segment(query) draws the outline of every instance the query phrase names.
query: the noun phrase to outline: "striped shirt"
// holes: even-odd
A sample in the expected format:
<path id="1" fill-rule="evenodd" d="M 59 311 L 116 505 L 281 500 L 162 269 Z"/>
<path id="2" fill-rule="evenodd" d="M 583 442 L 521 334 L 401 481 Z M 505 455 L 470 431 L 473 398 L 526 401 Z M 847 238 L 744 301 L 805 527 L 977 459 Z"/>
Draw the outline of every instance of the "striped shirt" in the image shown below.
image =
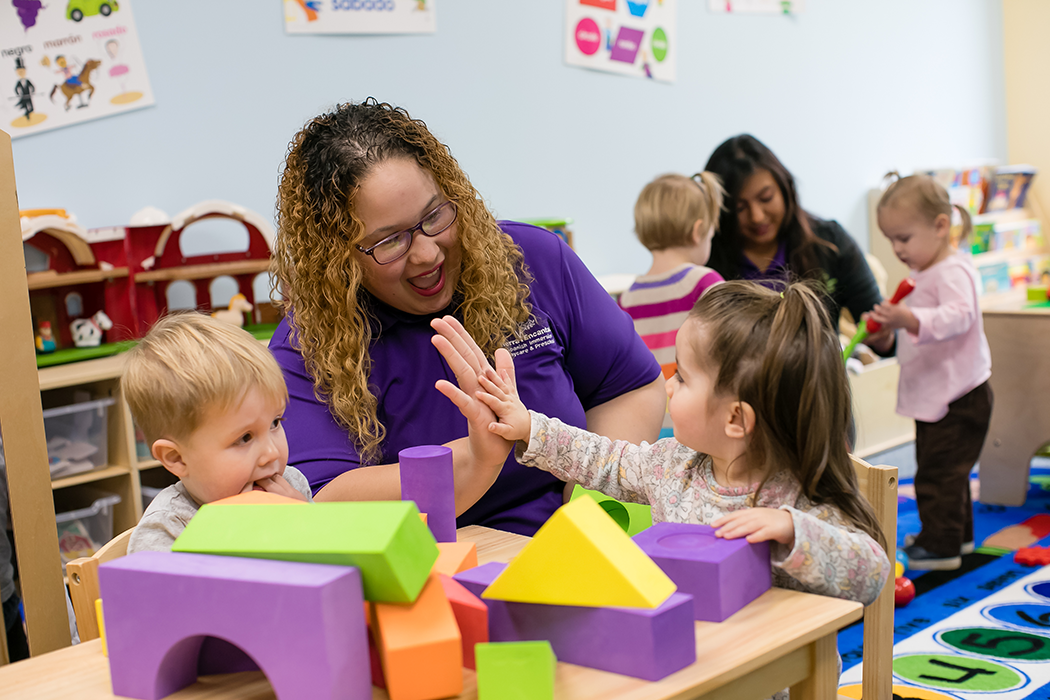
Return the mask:
<path id="1" fill-rule="evenodd" d="M 665 378 L 672 376 L 676 370 L 675 353 L 675 339 L 678 331 L 696 302 L 707 289 L 723 280 L 720 274 L 709 268 L 686 263 L 668 272 L 638 277 L 629 289 L 620 296 L 619 304 L 633 319 L 636 331 L 661 365 Z M 664 416 L 664 428 L 671 427 L 669 414 Z"/>

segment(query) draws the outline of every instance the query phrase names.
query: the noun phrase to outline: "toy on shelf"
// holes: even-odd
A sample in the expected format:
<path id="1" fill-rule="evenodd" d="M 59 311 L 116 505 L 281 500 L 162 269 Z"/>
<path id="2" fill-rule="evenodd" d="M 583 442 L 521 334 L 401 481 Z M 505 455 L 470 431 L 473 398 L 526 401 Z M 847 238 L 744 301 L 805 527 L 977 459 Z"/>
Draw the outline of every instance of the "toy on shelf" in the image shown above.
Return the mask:
<path id="1" fill-rule="evenodd" d="M 856 333 L 843 351 L 843 359 L 848 360 L 851 356 L 854 348 L 871 334 L 881 330 L 881 324 L 869 318 L 865 324 L 861 324 Z M 895 293 L 889 302 L 891 304 L 898 304 L 902 299 L 910 294 L 915 289 L 915 281 L 910 278 L 905 278 L 899 285 Z"/>
<path id="2" fill-rule="evenodd" d="M 1050 547 L 1042 546 L 1020 547 L 1014 554 L 1014 562 L 1026 566 L 1044 566 L 1050 563 Z"/>
<path id="3" fill-rule="evenodd" d="M 100 310 L 88 319 L 77 319 L 71 322 L 70 329 L 75 347 L 96 347 L 100 345 L 103 337 L 103 332 L 113 328 L 113 322 L 104 311 Z"/>
<path id="4" fill-rule="evenodd" d="M 244 294 L 239 293 L 230 298 L 228 307 L 212 313 L 211 316 L 217 319 L 240 327 L 244 327 L 244 314 L 252 312 L 254 308 L 253 304 L 247 300 Z"/>
<path id="5" fill-rule="evenodd" d="M 895 579 L 894 598 L 894 608 L 906 607 L 915 597 L 916 593 L 913 582 L 909 579 L 903 576 L 899 576 Z"/>
<path id="6" fill-rule="evenodd" d="M 36 337 L 36 347 L 38 353 L 53 353 L 56 349 L 56 345 L 53 336 L 50 322 L 43 321 L 38 324 L 38 334 Z"/>

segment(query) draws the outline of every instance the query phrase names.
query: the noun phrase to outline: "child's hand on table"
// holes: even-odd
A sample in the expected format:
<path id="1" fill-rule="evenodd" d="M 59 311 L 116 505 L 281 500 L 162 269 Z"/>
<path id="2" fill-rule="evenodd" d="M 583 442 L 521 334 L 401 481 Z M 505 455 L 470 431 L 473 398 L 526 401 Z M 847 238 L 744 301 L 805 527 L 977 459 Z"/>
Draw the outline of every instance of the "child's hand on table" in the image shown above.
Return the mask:
<path id="1" fill-rule="evenodd" d="M 293 499 L 306 502 L 306 497 L 286 480 L 283 475 L 276 474 L 271 477 L 261 479 L 250 485 L 244 490 L 260 490 Z"/>
<path id="2" fill-rule="evenodd" d="M 795 538 L 793 518 L 790 513 L 784 510 L 758 507 L 735 511 L 719 518 L 711 523 L 716 529 L 715 536 L 730 539 L 745 537 L 749 543 L 755 543 L 772 540 L 793 549 Z"/>

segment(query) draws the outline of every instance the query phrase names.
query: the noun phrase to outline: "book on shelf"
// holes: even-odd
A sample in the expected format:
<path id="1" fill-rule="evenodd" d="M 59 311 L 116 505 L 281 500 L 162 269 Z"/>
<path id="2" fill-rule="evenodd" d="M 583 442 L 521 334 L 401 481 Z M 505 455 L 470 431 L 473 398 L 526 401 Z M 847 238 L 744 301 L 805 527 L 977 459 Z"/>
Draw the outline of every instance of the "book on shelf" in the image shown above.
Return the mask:
<path id="1" fill-rule="evenodd" d="M 1028 165 L 1016 165 L 997 168 L 987 181 L 981 213 L 988 213 L 1023 208 L 1027 194 L 1033 179 L 1037 172 L 1035 167 Z"/>

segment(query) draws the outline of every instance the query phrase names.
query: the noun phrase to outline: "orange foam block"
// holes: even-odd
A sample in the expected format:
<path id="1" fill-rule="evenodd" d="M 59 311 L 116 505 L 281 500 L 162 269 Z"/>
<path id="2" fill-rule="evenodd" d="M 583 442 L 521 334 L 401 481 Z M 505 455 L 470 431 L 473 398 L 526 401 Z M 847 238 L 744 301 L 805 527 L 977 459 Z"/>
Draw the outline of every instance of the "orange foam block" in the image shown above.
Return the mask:
<path id="1" fill-rule="evenodd" d="M 305 502 L 303 501 L 259 490 L 253 490 L 211 502 L 211 505 L 277 505 L 284 504 L 301 505 Z"/>
<path id="2" fill-rule="evenodd" d="M 431 700 L 457 695 L 462 692 L 462 638 L 453 609 L 445 593 L 438 574 L 432 572 L 415 602 L 410 604 L 376 603 L 371 606 L 371 626 L 379 653 L 388 693 L 391 700 Z"/>
<path id="3" fill-rule="evenodd" d="M 462 637 L 463 666 L 476 670 L 475 653 L 475 644 L 488 642 L 488 609 L 486 604 L 457 581 L 446 575 L 441 575 L 440 580 L 453 611 Z"/>
<path id="4" fill-rule="evenodd" d="M 433 572 L 450 576 L 478 566 L 476 543 L 470 542 L 437 542 L 439 556 L 432 568 Z"/>

